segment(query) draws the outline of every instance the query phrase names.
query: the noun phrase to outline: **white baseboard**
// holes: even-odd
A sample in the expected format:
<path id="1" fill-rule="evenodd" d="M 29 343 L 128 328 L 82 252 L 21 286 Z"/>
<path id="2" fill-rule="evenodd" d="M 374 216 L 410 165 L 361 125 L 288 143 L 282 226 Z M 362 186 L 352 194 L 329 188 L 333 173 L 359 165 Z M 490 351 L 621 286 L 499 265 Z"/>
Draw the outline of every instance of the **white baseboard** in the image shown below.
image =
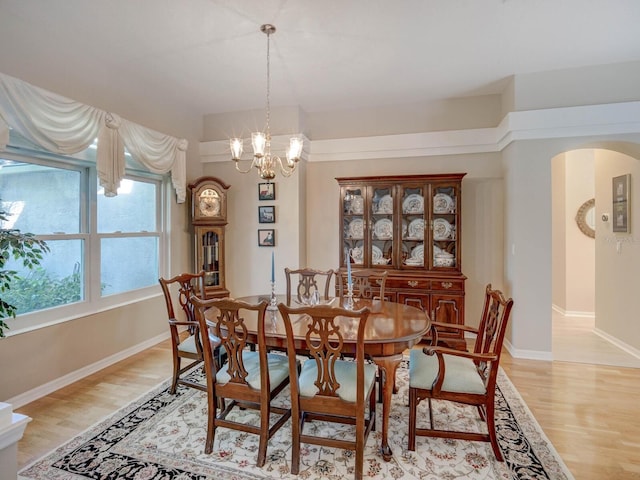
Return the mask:
<path id="1" fill-rule="evenodd" d="M 593 332 L 602 338 L 607 341 L 629 354 L 636 358 L 640 359 L 640 350 L 637 349 L 623 342 L 617 338 L 612 336 L 601 330 L 597 328 L 594 328 Z"/>
<path id="2" fill-rule="evenodd" d="M 551 309 L 563 316 L 568 317 L 590 318 L 595 319 L 595 312 L 587 311 L 583 312 L 581 311 L 571 311 L 565 310 L 557 305 L 553 304 Z"/>
<path id="3" fill-rule="evenodd" d="M 167 332 L 152 338 L 148 340 L 89 365 L 37 387 L 31 390 L 18 395 L 6 401 L 15 408 L 19 408 L 24 405 L 36 400 L 85 377 L 131 356 L 155 345 L 169 338 L 169 333 Z"/>
<path id="4" fill-rule="evenodd" d="M 526 359 L 533 360 L 552 361 L 553 359 L 552 352 L 548 351 L 538 351 L 518 349 L 514 348 L 512 344 L 507 340 L 505 339 L 503 344 L 504 346 L 513 358 Z"/>

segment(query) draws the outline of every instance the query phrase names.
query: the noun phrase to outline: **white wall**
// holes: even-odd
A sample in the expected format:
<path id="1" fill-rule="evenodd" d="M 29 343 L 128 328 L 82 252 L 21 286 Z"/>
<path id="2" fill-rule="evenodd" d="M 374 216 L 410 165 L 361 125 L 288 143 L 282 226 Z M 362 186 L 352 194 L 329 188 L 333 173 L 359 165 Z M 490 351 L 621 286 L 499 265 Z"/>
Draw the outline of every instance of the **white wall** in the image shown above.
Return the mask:
<path id="1" fill-rule="evenodd" d="M 607 334 L 640 351 L 640 324 L 637 320 L 640 309 L 640 295 L 638 295 L 638 272 L 640 272 L 640 198 L 640 160 L 623 154 L 598 149 L 595 154 L 597 227 L 596 232 L 596 328 Z M 631 216 L 630 221 L 631 233 L 625 234 L 612 232 L 612 177 L 631 173 Z M 607 222 L 601 221 L 602 213 L 608 213 L 611 219 Z"/>
<path id="2" fill-rule="evenodd" d="M 565 153 L 566 186 L 565 193 L 565 238 L 566 302 L 564 309 L 567 315 L 582 316 L 593 316 L 595 312 L 595 241 L 581 232 L 575 219 L 576 213 L 584 202 L 595 197 L 594 158 L 595 150 L 575 150 Z"/>
<path id="3" fill-rule="evenodd" d="M 566 257 L 566 251 L 565 244 L 567 223 L 566 220 L 567 215 L 566 198 L 566 181 L 565 154 L 563 153 L 556 156 L 552 161 L 552 301 L 553 307 L 558 311 L 563 313 L 566 309 L 566 290 L 567 286 Z"/>

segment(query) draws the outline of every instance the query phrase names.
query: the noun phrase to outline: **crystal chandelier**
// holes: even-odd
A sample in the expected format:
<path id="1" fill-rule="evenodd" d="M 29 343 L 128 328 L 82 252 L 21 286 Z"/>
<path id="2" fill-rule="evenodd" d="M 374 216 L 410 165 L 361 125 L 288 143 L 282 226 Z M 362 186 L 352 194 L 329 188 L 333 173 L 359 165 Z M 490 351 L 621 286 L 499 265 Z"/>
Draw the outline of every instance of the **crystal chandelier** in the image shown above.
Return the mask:
<path id="1" fill-rule="evenodd" d="M 231 155 L 237 170 L 242 173 L 249 173 L 254 166 L 258 171 L 261 178 L 267 180 L 271 180 L 275 177 L 277 167 L 285 177 L 289 177 L 295 170 L 301 157 L 303 146 L 303 140 L 301 136 L 295 136 L 291 138 L 285 161 L 278 156 L 271 153 L 270 116 L 270 35 L 276 32 L 275 25 L 265 24 L 260 27 L 261 31 L 267 35 L 267 84 L 266 107 L 266 127 L 264 132 L 255 132 L 251 134 L 253 153 L 253 158 L 248 169 L 243 170 L 240 165 L 243 148 L 243 138 L 230 138 Z"/>

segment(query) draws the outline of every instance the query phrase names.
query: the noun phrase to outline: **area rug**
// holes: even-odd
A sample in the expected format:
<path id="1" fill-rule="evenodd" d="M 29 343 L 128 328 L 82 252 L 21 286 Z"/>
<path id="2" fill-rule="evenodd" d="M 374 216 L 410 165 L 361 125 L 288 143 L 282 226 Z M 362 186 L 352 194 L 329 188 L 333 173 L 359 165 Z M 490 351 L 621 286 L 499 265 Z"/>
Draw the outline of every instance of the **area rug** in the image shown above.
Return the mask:
<path id="1" fill-rule="evenodd" d="M 22 470 L 18 476 L 18 480 L 79 480 L 83 479 L 184 480 L 292 479 L 309 480 L 335 480 L 353 477 L 354 452 L 302 444 L 300 472 L 297 477 L 290 474 L 290 421 L 270 440 L 265 467 L 255 467 L 258 443 L 258 436 L 222 428 L 217 430 L 213 453 L 207 456 L 203 451 L 206 433 L 206 394 L 182 386 L 175 395 L 168 394 L 168 380 L 139 399 Z M 415 453 L 407 450 L 408 412 L 408 367 L 404 361 L 397 373 L 398 394 L 394 394 L 389 426 L 389 442 L 394 454 L 390 462 L 385 462 L 378 453 L 380 431 L 371 432 L 366 446 L 363 477 L 371 479 L 530 479 L 573 480 L 572 476 L 542 431 L 505 373 L 500 370 L 497 393 L 497 431 L 506 462 L 496 462 L 489 443 L 418 437 Z M 447 402 L 434 402 L 434 421 L 441 426 L 486 431 L 485 423 L 480 420 L 477 409 Z M 427 401 L 421 402 L 418 419 L 428 419 Z M 257 416 L 252 410 L 236 412 L 250 421 L 257 421 Z M 284 404 L 289 400 L 287 389 L 277 399 Z M 314 429 L 330 428 L 321 422 L 311 422 Z M 195 379 L 203 374 L 198 368 L 191 374 Z M 336 435 L 350 435 L 349 431 L 331 431 Z"/>

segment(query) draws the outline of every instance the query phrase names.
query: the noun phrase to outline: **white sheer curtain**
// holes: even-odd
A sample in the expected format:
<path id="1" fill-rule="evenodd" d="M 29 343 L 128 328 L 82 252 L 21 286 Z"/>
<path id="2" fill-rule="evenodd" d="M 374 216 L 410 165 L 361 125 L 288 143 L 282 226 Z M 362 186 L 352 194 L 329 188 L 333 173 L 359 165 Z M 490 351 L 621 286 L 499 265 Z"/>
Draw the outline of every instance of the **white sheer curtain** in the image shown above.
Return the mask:
<path id="1" fill-rule="evenodd" d="M 0 73 L 0 151 L 5 149 L 9 141 L 9 126 L 23 136 L 49 151 L 64 154 L 72 154 L 85 150 L 97 137 L 97 168 L 98 176 L 107 196 L 117 196 L 117 189 L 125 172 L 124 150 L 125 146 L 134 159 L 153 172 L 162 174 L 170 171 L 178 203 L 183 203 L 186 198 L 186 159 L 187 141 L 159 133 L 121 118 L 115 114 L 85 105 L 39 88 L 4 74 Z"/>

